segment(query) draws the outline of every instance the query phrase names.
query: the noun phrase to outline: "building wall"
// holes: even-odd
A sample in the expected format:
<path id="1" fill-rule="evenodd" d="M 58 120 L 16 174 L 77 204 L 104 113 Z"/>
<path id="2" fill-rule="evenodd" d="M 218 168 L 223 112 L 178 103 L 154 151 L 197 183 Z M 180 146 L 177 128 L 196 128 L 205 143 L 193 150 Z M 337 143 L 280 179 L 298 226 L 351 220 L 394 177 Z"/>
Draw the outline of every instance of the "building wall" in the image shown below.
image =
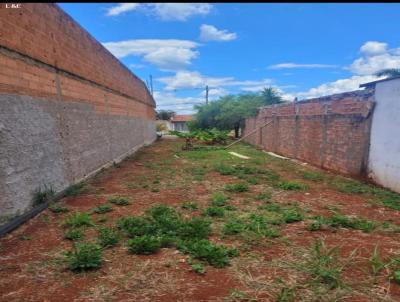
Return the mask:
<path id="1" fill-rule="evenodd" d="M 370 92 L 352 92 L 324 97 L 300 102 L 262 108 L 257 116 L 246 120 L 243 135 L 248 134 L 256 128 L 269 123 L 269 124 L 249 136 L 245 141 L 260 146 L 264 149 L 285 156 L 298 159 L 320 167 L 355 176 L 365 175 L 368 156 L 369 134 L 371 119 L 371 113 L 373 109 L 373 98 Z"/>
<path id="2" fill-rule="evenodd" d="M 186 122 L 174 122 L 173 120 L 172 124 L 174 132 L 175 131 L 188 132 L 189 130 Z"/>
<path id="3" fill-rule="evenodd" d="M 133 74 L 82 28 L 55 4 L 23 4 L 21 9 L 0 9 L 0 220 L 0 224 L 31 209 L 33 191 L 45 186 L 50 186 L 59 191 L 84 178 L 100 168 L 129 154 L 141 146 L 155 140 L 155 103 L 142 81 Z"/>
<path id="4" fill-rule="evenodd" d="M 400 79 L 391 80 L 377 83 L 375 87 L 375 98 L 376 104 L 372 120 L 371 133 L 371 140 L 369 158 L 369 175 L 375 182 L 400 193 Z"/>

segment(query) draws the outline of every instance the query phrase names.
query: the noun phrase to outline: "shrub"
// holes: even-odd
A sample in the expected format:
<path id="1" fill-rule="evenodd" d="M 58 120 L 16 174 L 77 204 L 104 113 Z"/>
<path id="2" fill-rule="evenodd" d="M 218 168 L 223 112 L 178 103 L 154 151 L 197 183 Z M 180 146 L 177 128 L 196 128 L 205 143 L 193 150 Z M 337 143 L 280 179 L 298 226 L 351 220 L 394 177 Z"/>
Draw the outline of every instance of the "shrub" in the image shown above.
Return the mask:
<path id="1" fill-rule="evenodd" d="M 296 182 L 283 181 L 278 184 L 278 187 L 284 190 L 297 190 L 295 191 L 305 190 L 309 188 L 309 186 L 305 184 L 296 183 Z"/>
<path id="2" fill-rule="evenodd" d="M 82 271 L 97 268 L 101 266 L 102 262 L 102 254 L 101 247 L 95 244 L 89 243 L 75 243 L 73 251 L 67 252 L 67 259 L 69 267 L 72 271 Z"/>
<path id="3" fill-rule="evenodd" d="M 118 197 L 113 197 L 108 199 L 108 201 L 116 205 L 121 206 L 125 206 L 130 204 L 129 199 L 125 197 L 121 197 L 117 196 Z"/>
<path id="4" fill-rule="evenodd" d="M 235 249 L 228 248 L 222 245 L 216 245 L 205 239 L 195 241 L 188 241 L 182 242 L 179 246 L 180 250 L 193 256 L 194 258 L 205 261 L 214 267 L 221 268 L 229 265 L 229 257 L 233 257 L 238 255 L 238 251 Z"/>
<path id="5" fill-rule="evenodd" d="M 140 254 L 145 255 L 152 254 L 156 252 L 160 249 L 161 245 L 160 239 L 157 237 L 148 235 L 145 235 L 138 237 L 128 240 L 127 244 L 128 248 L 129 251 L 134 254 Z"/>
<path id="6" fill-rule="evenodd" d="M 74 228 L 66 230 L 64 234 L 64 238 L 70 240 L 76 240 L 80 239 L 84 237 L 84 235 L 81 229 L 77 228 Z"/>
<path id="7" fill-rule="evenodd" d="M 178 234 L 180 238 L 185 239 L 189 239 L 200 238 L 198 239 L 206 238 L 211 232 L 210 221 L 200 218 L 193 218 L 193 219 L 182 223 L 179 229 Z"/>
<path id="8" fill-rule="evenodd" d="M 141 236 L 146 235 L 154 235 L 156 231 L 156 227 L 153 225 L 149 219 L 141 217 L 124 217 L 120 219 L 119 219 L 117 223 L 118 228 L 125 232 L 129 237 Z"/>
<path id="9" fill-rule="evenodd" d="M 248 184 L 244 183 L 237 183 L 235 184 L 229 184 L 225 185 L 225 190 L 229 192 L 236 193 L 245 192 L 249 191 L 249 187 Z"/>
<path id="10" fill-rule="evenodd" d="M 179 213 L 171 207 L 164 205 L 156 205 L 146 211 L 146 215 L 152 219 L 153 223 L 161 233 L 169 234 L 174 233 L 179 229 L 181 221 Z"/>
<path id="11" fill-rule="evenodd" d="M 205 209 L 203 213 L 204 213 L 204 215 L 212 217 L 223 217 L 225 213 L 224 209 L 220 207 L 210 206 Z"/>
<path id="12" fill-rule="evenodd" d="M 53 203 L 53 204 L 49 206 L 49 210 L 54 213 L 64 213 L 69 211 L 69 209 L 65 206 L 57 203 Z"/>
<path id="13" fill-rule="evenodd" d="M 104 227 L 99 229 L 99 234 L 97 238 L 100 245 L 100 246 L 105 247 L 116 245 L 120 239 L 120 237 L 117 231 L 118 230 L 116 230 L 112 228 L 108 228 Z"/>
<path id="14" fill-rule="evenodd" d="M 70 214 L 64 221 L 63 225 L 69 227 L 91 226 L 93 226 L 93 223 L 89 214 L 84 212 L 77 212 Z"/>
<path id="15" fill-rule="evenodd" d="M 112 206 L 109 204 L 102 204 L 104 205 L 100 205 L 92 210 L 93 212 L 98 214 L 102 214 L 112 211 Z"/>
<path id="16" fill-rule="evenodd" d="M 50 185 L 50 187 L 47 187 L 46 184 L 42 190 L 42 188 L 38 188 L 33 194 L 33 205 L 35 206 L 46 202 L 52 198 L 55 194 L 55 192 Z"/>
<path id="17" fill-rule="evenodd" d="M 212 206 L 219 207 L 226 205 L 228 198 L 222 194 L 220 193 L 215 193 L 214 195 L 213 193 L 211 204 Z"/>
<path id="18" fill-rule="evenodd" d="M 182 209 L 195 210 L 199 209 L 198 208 L 198 205 L 196 203 L 192 202 L 188 202 L 190 201 L 183 203 L 181 206 Z"/>

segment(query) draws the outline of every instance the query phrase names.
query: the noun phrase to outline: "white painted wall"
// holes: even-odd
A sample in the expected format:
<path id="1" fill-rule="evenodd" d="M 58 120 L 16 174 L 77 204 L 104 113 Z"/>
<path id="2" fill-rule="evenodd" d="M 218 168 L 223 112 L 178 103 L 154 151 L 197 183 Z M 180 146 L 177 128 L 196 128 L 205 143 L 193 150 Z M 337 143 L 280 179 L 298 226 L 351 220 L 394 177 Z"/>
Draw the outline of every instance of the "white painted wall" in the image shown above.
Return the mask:
<path id="1" fill-rule="evenodd" d="M 377 183 L 383 186 L 391 189 L 400 193 L 400 78 L 376 83 L 375 92 L 375 97 L 376 105 L 372 119 L 370 148 L 369 157 L 369 176 Z"/>

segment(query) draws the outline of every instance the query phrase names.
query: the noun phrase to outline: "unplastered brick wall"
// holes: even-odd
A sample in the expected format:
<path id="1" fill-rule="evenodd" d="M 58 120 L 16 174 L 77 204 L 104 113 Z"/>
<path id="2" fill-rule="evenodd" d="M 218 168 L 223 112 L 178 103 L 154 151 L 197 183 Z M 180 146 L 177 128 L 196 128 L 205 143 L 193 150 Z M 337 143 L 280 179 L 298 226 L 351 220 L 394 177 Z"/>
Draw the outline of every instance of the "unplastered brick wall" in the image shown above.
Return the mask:
<path id="1" fill-rule="evenodd" d="M 256 129 L 260 129 L 249 136 L 244 140 L 250 143 L 259 146 L 268 151 L 307 162 L 323 168 L 354 176 L 365 176 L 367 164 L 372 110 L 374 105 L 372 92 L 361 90 L 312 99 L 295 103 L 269 106 L 261 108 L 257 116 L 246 120 L 243 135 L 249 134 Z"/>
<path id="2" fill-rule="evenodd" d="M 33 195 L 36 190 L 51 186 L 55 191 L 59 191 L 83 179 L 104 166 L 120 159 L 155 139 L 155 102 L 143 82 L 131 72 L 86 31 L 55 4 L 26 4 L 22 3 L 18 9 L 9 9 L 2 3 L 0 7 L 0 211 L 0 224 L 29 210 L 33 205 Z"/>

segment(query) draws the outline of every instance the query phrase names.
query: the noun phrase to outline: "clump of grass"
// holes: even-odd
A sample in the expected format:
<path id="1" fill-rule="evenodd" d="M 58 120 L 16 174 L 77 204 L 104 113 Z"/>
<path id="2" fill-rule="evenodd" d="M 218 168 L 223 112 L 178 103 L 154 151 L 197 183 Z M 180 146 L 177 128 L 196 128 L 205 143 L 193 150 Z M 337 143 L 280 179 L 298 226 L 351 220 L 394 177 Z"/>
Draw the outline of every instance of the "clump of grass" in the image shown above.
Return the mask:
<path id="1" fill-rule="evenodd" d="M 275 238 L 280 236 L 279 232 L 270 226 L 267 218 L 261 215 L 252 213 L 249 218 L 249 221 L 246 226 L 246 229 L 258 235 L 260 235 L 269 238 Z"/>
<path id="2" fill-rule="evenodd" d="M 127 244 L 128 248 L 129 251 L 134 254 L 147 255 L 152 254 L 158 251 L 161 247 L 161 242 L 159 238 L 155 236 L 145 235 L 137 237 L 136 237 L 132 239 L 128 240 Z"/>
<path id="3" fill-rule="evenodd" d="M 55 194 L 55 192 L 51 186 L 47 188 L 46 184 L 42 189 L 41 187 L 34 191 L 32 201 L 33 201 L 33 205 L 36 206 L 44 203 L 50 200 Z"/>
<path id="4" fill-rule="evenodd" d="M 120 219 L 119 219 L 117 223 L 118 228 L 122 230 L 124 232 L 130 237 L 140 236 L 147 235 L 155 234 L 156 230 L 156 227 L 150 222 L 152 221 L 147 218 L 141 217 L 124 217 Z"/>
<path id="5" fill-rule="evenodd" d="M 361 218 L 357 217 L 350 217 L 337 213 L 336 213 L 327 218 L 320 216 L 315 217 L 313 222 L 307 226 L 307 230 L 308 229 L 312 231 L 316 230 L 320 230 L 324 225 L 336 228 L 340 227 L 354 229 L 363 231 L 368 233 L 374 230 L 378 225 L 376 222 Z"/>
<path id="6" fill-rule="evenodd" d="M 249 187 L 247 183 L 238 183 L 234 184 L 229 184 L 225 185 L 225 190 L 232 193 L 238 193 L 245 192 L 249 191 Z"/>
<path id="7" fill-rule="evenodd" d="M 212 197 L 211 204 L 211 206 L 218 207 L 220 207 L 225 206 L 228 200 L 228 198 L 224 195 L 220 193 L 214 193 Z"/>
<path id="8" fill-rule="evenodd" d="M 76 196 L 84 192 L 86 188 L 85 183 L 77 183 L 79 184 L 74 184 L 68 187 L 65 191 L 65 196 Z"/>
<path id="9" fill-rule="evenodd" d="M 304 219 L 304 216 L 300 209 L 296 207 L 297 208 L 292 208 L 283 210 L 282 217 L 285 223 L 289 223 L 301 221 Z"/>
<path id="10" fill-rule="evenodd" d="M 122 197 L 118 196 L 116 197 L 112 197 L 108 199 L 109 202 L 119 206 L 125 206 L 130 204 L 129 199 L 125 197 Z"/>
<path id="11" fill-rule="evenodd" d="M 96 207 L 92 210 L 93 212 L 98 214 L 102 214 L 112 211 L 112 206 L 109 204 L 104 204 L 102 205 L 98 205 L 100 206 Z"/>
<path id="12" fill-rule="evenodd" d="M 365 232 L 370 232 L 374 230 L 377 226 L 375 222 L 369 220 L 356 217 L 349 217 L 339 214 L 333 214 L 327 221 L 328 224 L 333 227 L 341 227 L 354 229 L 359 230 L 361 230 Z"/>
<path id="13" fill-rule="evenodd" d="M 373 275 L 375 276 L 383 269 L 389 264 L 382 260 L 382 258 L 377 247 L 376 245 L 371 256 L 368 260 L 369 263 L 371 267 Z"/>
<path id="14" fill-rule="evenodd" d="M 320 182 L 323 181 L 324 177 L 322 173 L 316 172 L 307 171 L 303 173 L 302 176 L 304 179 L 309 180 L 316 182 Z"/>
<path id="15" fill-rule="evenodd" d="M 63 223 L 64 226 L 71 227 L 91 226 L 93 226 L 94 225 L 89 214 L 84 212 L 75 212 L 66 217 Z"/>
<path id="16" fill-rule="evenodd" d="M 58 203 L 53 203 L 53 204 L 49 206 L 49 210 L 54 213 L 58 213 L 56 214 L 68 212 L 69 210 L 66 206 Z"/>
<path id="17" fill-rule="evenodd" d="M 278 187 L 284 190 L 293 190 L 297 191 L 306 190 L 310 187 L 308 185 L 294 182 L 288 181 L 281 181 L 283 182 L 278 183 Z"/>
<path id="18" fill-rule="evenodd" d="M 181 223 L 181 224 L 178 230 L 177 235 L 179 238 L 184 239 L 192 239 L 196 238 L 200 239 L 207 238 L 208 236 L 211 232 L 210 221 L 206 220 L 202 218 L 194 218 L 192 219 Z"/>
<path id="19" fill-rule="evenodd" d="M 206 208 L 203 213 L 204 215 L 212 217 L 220 217 L 218 218 L 224 217 L 225 214 L 225 210 L 223 208 L 214 206 L 210 206 Z"/>
<path id="20" fill-rule="evenodd" d="M 296 295 L 296 289 L 293 287 L 283 287 L 278 294 L 276 298 L 276 302 L 291 302 L 295 301 Z"/>
<path id="21" fill-rule="evenodd" d="M 229 258 L 231 257 L 238 256 L 239 253 L 237 249 L 231 248 L 221 245 L 217 245 L 205 239 L 194 241 L 187 241 L 180 243 L 178 248 L 183 252 L 189 254 L 195 258 L 206 262 L 215 267 L 220 268 L 227 266 L 230 264 Z"/>
<path id="22" fill-rule="evenodd" d="M 68 240 L 75 240 L 82 239 L 84 236 L 84 234 L 81 228 L 71 228 L 73 229 L 69 229 L 64 232 L 64 238 Z"/>
<path id="23" fill-rule="evenodd" d="M 99 229 L 99 234 L 97 238 L 98 241 L 100 246 L 104 247 L 108 247 L 116 245 L 119 241 L 120 240 L 120 236 L 117 230 L 113 228 L 109 228 L 105 227 Z"/>
<path id="24" fill-rule="evenodd" d="M 245 229 L 245 227 L 244 222 L 236 218 L 231 218 L 224 226 L 222 232 L 226 235 L 235 235 L 240 233 L 244 231 Z"/>
<path id="25" fill-rule="evenodd" d="M 398 284 L 400 284 L 400 270 L 397 270 L 393 272 L 393 276 L 392 277 L 394 281 Z"/>
<path id="26" fill-rule="evenodd" d="M 102 262 L 102 252 L 101 247 L 96 244 L 88 243 L 75 243 L 72 251 L 67 252 L 66 254 L 69 267 L 72 271 L 84 271 L 97 268 L 101 266 Z"/>
<path id="27" fill-rule="evenodd" d="M 314 243 L 311 249 L 311 256 L 308 260 L 306 264 L 306 270 L 310 273 L 312 277 L 314 282 L 324 283 L 331 289 L 337 288 L 343 285 L 341 273 L 342 275 L 343 266 L 339 265 L 340 262 L 337 247 L 328 248 L 321 239 L 314 242 Z"/>
<path id="28" fill-rule="evenodd" d="M 198 207 L 197 203 L 188 201 L 186 202 L 184 202 L 181 206 L 182 209 L 192 210 L 193 211 L 198 209 Z"/>
<path id="29" fill-rule="evenodd" d="M 344 193 L 351 194 L 370 194 L 379 202 L 384 206 L 393 209 L 400 210 L 400 194 L 384 189 L 363 183 L 359 181 L 344 178 L 340 177 L 336 177 L 331 184 L 335 188 L 339 191 Z"/>
<path id="30" fill-rule="evenodd" d="M 233 166 L 229 166 L 222 163 L 221 163 L 214 165 L 214 170 L 218 172 L 222 175 L 233 175 L 235 172 L 235 168 Z"/>
<path id="31" fill-rule="evenodd" d="M 205 274 L 206 272 L 206 270 L 203 264 L 199 263 L 195 263 L 191 265 L 192 270 L 197 273 L 200 274 Z"/>
<path id="32" fill-rule="evenodd" d="M 320 220 L 316 220 L 312 222 L 308 224 L 307 223 L 306 229 L 309 231 L 316 231 L 321 230 L 323 226 L 323 222 L 319 221 Z"/>
<path id="33" fill-rule="evenodd" d="M 258 195 L 254 196 L 254 199 L 257 200 L 270 201 L 272 197 L 272 196 L 271 192 L 264 192 L 260 193 Z"/>

